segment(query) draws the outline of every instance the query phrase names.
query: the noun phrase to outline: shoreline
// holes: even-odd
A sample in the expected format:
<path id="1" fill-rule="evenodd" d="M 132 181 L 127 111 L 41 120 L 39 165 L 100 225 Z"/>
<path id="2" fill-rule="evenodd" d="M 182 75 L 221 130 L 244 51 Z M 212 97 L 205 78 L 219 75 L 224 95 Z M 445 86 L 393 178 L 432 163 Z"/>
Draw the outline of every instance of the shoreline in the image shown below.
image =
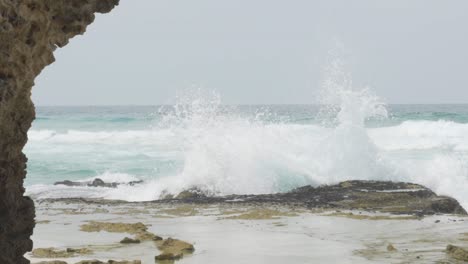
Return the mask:
<path id="1" fill-rule="evenodd" d="M 149 201 L 131 201 L 96 198 L 55 198 L 35 199 L 36 202 L 79 202 L 93 204 L 170 204 L 189 203 L 196 205 L 211 204 L 270 205 L 279 205 L 293 208 L 297 207 L 323 209 L 361 210 L 372 212 L 381 212 L 395 214 L 410 214 L 420 216 L 438 214 L 454 214 L 467 215 L 466 211 L 456 199 L 448 196 L 438 195 L 423 185 L 405 182 L 351 180 L 332 185 L 323 185 L 315 187 L 309 185 L 296 188 L 288 192 L 268 194 L 242 195 L 211 196 L 196 187 L 183 191 L 177 194 L 167 194 L 160 199 Z M 117 186 L 117 183 L 108 183 L 102 182 L 102 186 L 93 188 L 110 188 L 106 186 Z"/>
<path id="2" fill-rule="evenodd" d="M 112 200 L 73 198 L 36 200 L 36 228 L 33 237 L 34 249 L 48 249 L 54 252 L 75 251 L 84 253 L 72 254 L 66 258 L 39 257 L 29 253 L 24 255 L 34 263 L 60 260 L 70 264 L 85 260 L 97 259 L 106 264 L 108 260 L 129 261 L 140 261 L 144 263 L 268 263 L 303 263 L 307 262 L 328 263 L 457 263 L 445 249 L 450 244 L 468 248 L 468 215 L 455 206 L 433 208 L 427 205 L 439 205 L 441 201 L 457 201 L 444 196 L 436 196 L 428 189 L 419 185 L 403 183 L 350 181 L 335 185 L 312 188 L 303 187 L 284 194 L 207 197 L 194 190 L 181 193 L 179 198 L 142 202 L 131 202 Z M 156 262 L 155 257 L 165 253 L 160 244 L 169 239 L 186 242 L 194 247 L 194 251 L 184 253 L 177 259 Z M 356 201 L 356 189 L 365 194 L 367 208 L 350 208 Z M 319 199 L 318 192 L 328 199 L 322 199 L 321 208 L 310 201 Z M 459 214 L 434 212 L 450 208 L 458 210 Z M 139 243 L 119 243 L 124 240 L 130 241 L 144 237 Z M 415 207 L 412 200 L 407 197 L 416 197 L 419 201 L 419 207 Z M 378 198 L 381 203 L 378 209 L 372 201 Z M 370 184 L 375 188 L 363 191 L 362 187 Z M 162 240 L 145 240 L 154 235 Z M 399 211 L 394 208 L 395 201 L 400 203 Z M 146 235 L 140 236 L 143 229 Z M 383 194 L 387 201 L 381 200 Z M 133 230 L 136 225 L 140 231 Z M 390 185 L 394 190 L 389 192 Z"/>
<path id="3" fill-rule="evenodd" d="M 195 252 L 183 256 L 179 263 L 286 263 L 302 263 L 310 261 L 321 263 L 340 261 L 344 263 L 431 263 L 438 261 L 450 261 L 451 257 L 444 251 L 448 244 L 468 247 L 468 216 L 441 214 L 420 217 L 413 215 L 400 215 L 350 210 L 295 208 L 278 205 L 276 207 L 240 204 L 217 204 L 167 203 L 85 203 L 76 201 L 45 201 L 37 204 L 37 224 L 33 238 L 36 248 L 53 248 L 63 251 L 67 248 L 86 249 L 93 253 L 66 258 L 35 258 L 29 252 L 26 256 L 34 263 L 49 260 L 58 260 L 74 263 L 84 260 L 97 259 L 104 261 L 111 259 L 118 260 L 140 260 L 144 263 L 155 263 L 154 257 L 162 253 L 154 242 L 146 241 L 136 244 L 119 244 L 126 237 L 131 237 L 132 233 L 94 232 L 86 232 L 82 230 L 83 225 L 94 223 L 132 224 L 141 223 L 148 227 L 148 231 L 166 239 L 170 237 L 194 244 Z M 388 250 L 392 246 L 396 251 Z"/>

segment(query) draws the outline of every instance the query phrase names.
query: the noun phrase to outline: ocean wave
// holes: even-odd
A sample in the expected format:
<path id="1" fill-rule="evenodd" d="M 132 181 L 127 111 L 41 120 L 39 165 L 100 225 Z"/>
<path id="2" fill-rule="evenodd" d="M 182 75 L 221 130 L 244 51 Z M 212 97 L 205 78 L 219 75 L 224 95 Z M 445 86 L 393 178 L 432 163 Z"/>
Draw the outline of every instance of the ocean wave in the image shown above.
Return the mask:
<path id="1" fill-rule="evenodd" d="M 458 123 L 451 121 L 440 120 L 436 121 L 421 121 L 405 121 L 398 125 L 373 128 L 367 128 L 366 131 L 378 147 L 383 150 L 415 150 L 441 148 L 451 148 L 457 150 L 468 150 L 468 124 Z M 158 145 L 165 142 L 172 143 L 177 140 L 187 138 L 189 131 L 182 127 L 140 130 L 114 131 L 91 131 L 69 130 L 65 132 L 60 132 L 53 130 L 30 130 L 28 136 L 30 141 L 34 143 L 67 144 L 91 144 L 95 143 L 104 144 L 139 144 Z M 302 139 L 310 138 L 306 141 L 316 141 L 328 135 L 332 129 L 328 127 L 306 124 L 256 124 L 252 127 L 243 126 L 238 129 L 231 127 L 234 131 L 241 130 L 239 135 L 260 133 L 267 134 L 281 134 L 291 138 L 298 137 Z M 233 136 L 232 132 L 224 131 L 227 138 Z"/>
<path id="2" fill-rule="evenodd" d="M 220 107 L 221 103 L 218 95 L 201 95 L 199 90 L 187 97 L 181 96 L 176 104 L 151 128 L 138 130 L 124 129 L 85 131 L 79 130 L 58 131 L 54 130 L 29 130 L 29 143 L 26 149 L 34 166 L 34 158 L 55 162 L 61 170 L 78 167 L 82 169 L 96 163 L 103 164 L 110 172 L 105 175 L 96 173 L 96 177 L 101 177 L 108 181 L 144 179 L 144 183 L 136 186 L 120 185 L 116 188 L 50 186 L 38 184 L 27 187 L 27 193 L 36 198 L 81 197 L 144 201 L 157 199 L 164 193 L 176 194 L 185 189 L 196 187 L 209 193 L 221 195 L 236 194 L 256 194 L 280 192 L 304 185 L 331 184 L 346 180 L 387 180 L 413 182 L 425 185 L 440 193 L 453 196 L 461 201 L 464 206 L 468 206 L 468 168 L 468 125 L 449 121 L 406 121 L 392 126 L 366 127 L 365 120 L 383 120 L 383 125 L 388 116 L 386 105 L 368 89 L 353 89 L 346 75 L 342 77 L 336 67 L 332 67 L 332 78 L 326 81 L 323 96 L 324 112 L 331 109 L 334 116 L 327 124 L 296 124 L 277 122 L 266 122 L 255 117 L 247 118 L 235 112 L 227 112 Z M 143 162 L 155 169 L 134 177 L 129 171 L 142 166 Z M 171 161 L 171 168 L 162 167 Z M 329 112 L 323 116 L 331 116 Z"/>
<path id="3" fill-rule="evenodd" d="M 417 150 L 441 148 L 442 149 L 468 150 L 468 124 L 458 123 L 451 121 L 440 120 L 436 121 L 406 121 L 397 126 L 374 128 L 368 130 L 369 135 L 379 148 L 386 150 Z"/>

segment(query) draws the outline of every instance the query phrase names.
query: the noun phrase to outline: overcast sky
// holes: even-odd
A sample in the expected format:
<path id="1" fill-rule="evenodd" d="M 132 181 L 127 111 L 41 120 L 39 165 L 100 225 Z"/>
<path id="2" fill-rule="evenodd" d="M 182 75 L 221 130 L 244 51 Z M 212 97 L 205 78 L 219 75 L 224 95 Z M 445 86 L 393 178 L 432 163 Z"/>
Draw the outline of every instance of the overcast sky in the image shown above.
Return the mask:
<path id="1" fill-rule="evenodd" d="M 193 85 L 219 91 L 225 104 L 314 103 L 329 50 L 333 48 L 338 38 L 346 50 L 346 58 L 356 86 L 369 85 L 389 103 L 468 103 L 468 1 L 390 0 L 385 1 L 279 0 L 238 0 L 234 1 L 204 0 L 121 0 L 120 4 L 112 13 L 98 16 L 85 35 L 74 38 L 69 45 L 55 52 L 57 61 L 45 69 L 36 81 L 32 97 L 36 105 L 104 105 L 137 104 L 152 105 L 172 102 L 176 92 Z"/>

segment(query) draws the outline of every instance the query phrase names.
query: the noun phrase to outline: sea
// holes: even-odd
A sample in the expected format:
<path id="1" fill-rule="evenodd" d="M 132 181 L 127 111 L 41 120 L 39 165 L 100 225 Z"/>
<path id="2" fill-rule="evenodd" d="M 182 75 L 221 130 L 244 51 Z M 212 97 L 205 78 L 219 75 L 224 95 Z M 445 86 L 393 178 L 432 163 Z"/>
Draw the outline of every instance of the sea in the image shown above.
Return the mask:
<path id="1" fill-rule="evenodd" d="M 449 195 L 459 200 L 466 208 L 468 204 L 468 111 L 468 105 L 398 105 L 386 104 L 368 89 L 336 89 L 324 96 L 321 104 L 299 105 L 225 105 L 217 92 L 196 90 L 179 97 L 173 105 L 137 106 L 37 106 L 37 116 L 28 134 L 29 139 L 24 151 L 28 157 L 26 185 L 26 193 L 36 199 L 77 197 L 145 201 L 158 199 L 164 195 L 175 194 L 185 189 L 196 188 L 210 195 L 284 193 L 299 186 L 333 184 L 347 180 L 383 180 L 402 181 L 423 184 L 441 195 Z M 116 188 L 54 185 L 55 182 L 66 180 L 86 182 L 96 178 L 121 184 Z M 141 184 L 131 185 L 127 183 L 141 180 Z"/>

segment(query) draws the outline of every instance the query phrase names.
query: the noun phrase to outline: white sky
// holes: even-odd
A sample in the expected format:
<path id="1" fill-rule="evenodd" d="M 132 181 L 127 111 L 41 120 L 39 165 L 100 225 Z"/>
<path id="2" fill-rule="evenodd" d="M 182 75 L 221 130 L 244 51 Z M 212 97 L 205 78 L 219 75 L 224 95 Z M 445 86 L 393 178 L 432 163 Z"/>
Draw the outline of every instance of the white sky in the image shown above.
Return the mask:
<path id="1" fill-rule="evenodd" d="M 306 0 L 241 0 L 231 1 L 209 0 L 121 0 L 121 4 L 110 14 L 99 15 L 85 35 L 74 38 L 68 46 L 56 52 L 57 61 L 45 69 L 37 80 L 33 92 L 33 99 L 36 105 L 89 105 L 152 104 L 171 103 L 177 91 L 194 85 L 217 91 L 221 94 L 223 102 L 231 104 L 314 103 L 328 51 L 333 48 L 335 40 L 339 39 L 346 49 L 346 57 L 356 85 L 369 85 L 389 103 L 468 103 L 468 1 L 393 0 L 389 1 L 362 0 L 358 1 Z"/>

